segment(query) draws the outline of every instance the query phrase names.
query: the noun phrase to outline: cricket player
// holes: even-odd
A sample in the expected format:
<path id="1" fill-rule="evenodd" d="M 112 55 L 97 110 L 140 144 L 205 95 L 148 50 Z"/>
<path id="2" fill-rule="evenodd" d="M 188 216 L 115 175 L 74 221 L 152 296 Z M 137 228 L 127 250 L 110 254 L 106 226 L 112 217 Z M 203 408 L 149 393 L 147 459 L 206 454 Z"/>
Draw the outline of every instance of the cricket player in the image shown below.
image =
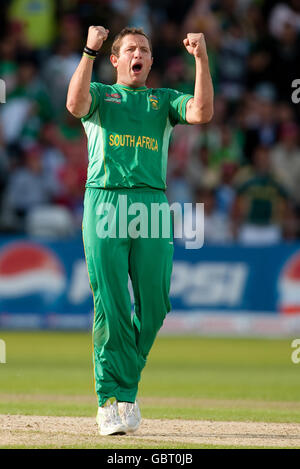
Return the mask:
<path id="1" fill-rule="evenodd" d="M 143 30 L 135 28 L 125 28 L 116 37 L 112 45 L 110 60 L 116 71 L 116 84 L 108 85 L 91 81 L 94 61 L 109 33 L 103 26 L 90 26 L 82 58 L 70 82 L 67 99 L 67 108 L 76 118 L 81 118 L 88 140 L 89 161 L 84 202 L 83 237 L 88 273 L 94 300 L 93 348 L 95 388 L 98 399 L 97 421 L 101 435 L 122 434 L 135 431 L 140 426 L 141 416 L 137 400 L 138 383 L 152 345 L 166 315 L 170 310 L 169 293 L 173 254 L 173 233 L 162 234 L 161 224 L 170 220 L 170 210 L 165 211 L 159 222 L 158 230 L 152 235 L 153 216 L 151 208 L 163 205 L 168 207 L 165 191 L 169 138 L 175 124 L 196 124 L 207 123 L 213 116 L 213 91 L 204 36 L 200 33 L 189 33 L 183 42 L 188 53 L 194 56 L 196 73 L 194 95 L 187 95 L 171 89 L 149 89 L 145 84 L 153 62 L 151 42 Z M 131 300 L 128 288 L 128 274 L 131 280 L 134 296 L 134 315 L 131 314 Z M 132 217 L 138 213 L 137 206 L 140 211 L 139 223 Z"/>

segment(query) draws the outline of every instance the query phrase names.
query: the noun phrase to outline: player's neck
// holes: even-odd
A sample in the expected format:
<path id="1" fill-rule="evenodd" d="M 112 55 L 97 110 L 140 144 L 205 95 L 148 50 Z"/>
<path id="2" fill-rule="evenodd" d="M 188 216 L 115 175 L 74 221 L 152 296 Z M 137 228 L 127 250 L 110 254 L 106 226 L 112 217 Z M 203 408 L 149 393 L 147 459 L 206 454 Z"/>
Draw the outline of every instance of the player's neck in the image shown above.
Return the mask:
<path id="1" fill-rule="evenodd" d="M 143 83 L 128 83 L 118 78 L 116 84 L 122 86 L 129 88 L 136 89 L 140 88 L 144 88 L 146 87 L 145 82 Z"/>

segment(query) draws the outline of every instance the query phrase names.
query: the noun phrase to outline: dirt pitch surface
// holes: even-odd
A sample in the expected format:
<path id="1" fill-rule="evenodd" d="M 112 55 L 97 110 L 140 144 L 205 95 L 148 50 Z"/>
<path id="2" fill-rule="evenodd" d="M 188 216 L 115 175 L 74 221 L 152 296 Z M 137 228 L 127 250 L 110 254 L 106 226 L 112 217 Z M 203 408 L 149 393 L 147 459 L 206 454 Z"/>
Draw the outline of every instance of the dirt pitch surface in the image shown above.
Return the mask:
<path id="1" fill-rule="evenodd" d="M 300 424 L 284 423 L 201 421 L 148 419 L 144 419 L 138 431 L 133 435 L 102 437 L 97 433 L 97 426 L 93 418 L 79 417 L 33 416 L 16 415 L 0 415 L 0 446 L 21 445 L 27 447 L 51 446 L 59 448 L 66 446 L 95 445 L 106 442 L 111 445 L 115 442 L 119 446 L 128 444 L 138 440 L 148 441 L 150 447 L 150 442 L 157 444 L 165 442 L 171 442 L 181 444 L 203 444 L 237 446 L 246 446 L 283 447 L 287 448 L 300 447 Z"/>

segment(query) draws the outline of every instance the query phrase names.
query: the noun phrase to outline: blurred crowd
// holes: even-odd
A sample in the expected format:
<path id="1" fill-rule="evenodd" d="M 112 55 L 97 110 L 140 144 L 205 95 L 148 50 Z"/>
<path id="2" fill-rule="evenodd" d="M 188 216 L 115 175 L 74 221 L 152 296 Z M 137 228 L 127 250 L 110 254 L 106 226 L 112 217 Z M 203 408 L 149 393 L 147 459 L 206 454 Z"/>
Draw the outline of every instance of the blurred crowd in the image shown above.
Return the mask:
<path id="1" fill-rule="evenodd" d="M 170 202 L 204 202 L 206 243 L 226 243 L 234 241 L 249 244 L 269 244 L 300 239 L 300 143 L 299 139 L 300 105 L 292 101 L 293 85 L 298 78 L 300 88 L 299 64 L 300 60 L 300 0 L 291 0 L 287 2 L 263 0 L 196 0 L 192 1 L 160 0 L 1 0 L 0 78 L 6 83 L 6 102 L 0 105 L 0 233 L 28 233 L 33 235 L 68 236 L 78 232 L 81 226 L 82 206 L 87 165 L 86 139 L 81 122 L 70 115 L 65 107 L 68 83 L 80 60 L 89 25 L 103 25 L 111 31 L 95 64 L 93 80 L 108 83 L 115 82 L 114 71 L 108 59 L 113 38 L 125 25 L 141 27 L 152 39 L 154 62 L 147 84 L 151 88 L 166 87 L 193 94 L 194 84 L 194 59 L 185 50 L 182 41 L 188 32 L 204 32 L 206 40 L 215 93 L 215 107 L 213 121 L 201 126 L 175 126 L 170 146 L 168 174 L 168 197 Z M 196 217 L 192 209 L 189 216 Z"/>

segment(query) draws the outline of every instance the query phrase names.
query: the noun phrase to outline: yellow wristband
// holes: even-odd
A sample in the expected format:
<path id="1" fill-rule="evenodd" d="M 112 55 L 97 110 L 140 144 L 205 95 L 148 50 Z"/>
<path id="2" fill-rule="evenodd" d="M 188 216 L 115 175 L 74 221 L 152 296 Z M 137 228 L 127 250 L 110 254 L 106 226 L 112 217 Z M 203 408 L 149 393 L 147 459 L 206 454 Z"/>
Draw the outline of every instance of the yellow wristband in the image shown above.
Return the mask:
<path id="1" fill-rule="evenodd" d="M 90 55 L 84 52 L 83 51 L 83 56 L 87 57 L 92 60 L 95 60 L 96 57 Z"/>

